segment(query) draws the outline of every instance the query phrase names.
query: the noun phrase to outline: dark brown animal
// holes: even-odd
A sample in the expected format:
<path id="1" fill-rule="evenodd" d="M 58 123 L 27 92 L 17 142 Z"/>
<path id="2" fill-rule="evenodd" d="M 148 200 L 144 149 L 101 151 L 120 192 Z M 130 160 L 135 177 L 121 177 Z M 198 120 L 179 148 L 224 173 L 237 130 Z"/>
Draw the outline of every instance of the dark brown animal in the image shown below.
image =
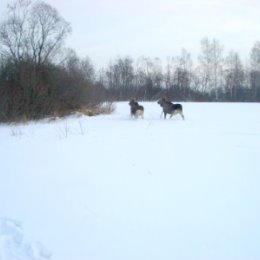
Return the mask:
<path id="1" fill-rule="evenodd" d="M 174 115 L 180 114 L 180 115 L 184 121 L 184 118 L 182 106 L 181 104 L 174 104 L 168 100 L 164 97 L 157 102 L 163 109 L 162 113 L 164 114 L 164 119 L 166 119 L 166 115 L 169 114 L 170 114 L 170 118 Z"/>
<path id="2" fill-rule="evenodd" d="M 132 98 L 129 102 L 130 107 L 130 111 L 131 117 L 138 118 L 139 116 L 143 118 L 144 111 L 144 107 L 138 104 L 138 102 L 133 99 Z"/>

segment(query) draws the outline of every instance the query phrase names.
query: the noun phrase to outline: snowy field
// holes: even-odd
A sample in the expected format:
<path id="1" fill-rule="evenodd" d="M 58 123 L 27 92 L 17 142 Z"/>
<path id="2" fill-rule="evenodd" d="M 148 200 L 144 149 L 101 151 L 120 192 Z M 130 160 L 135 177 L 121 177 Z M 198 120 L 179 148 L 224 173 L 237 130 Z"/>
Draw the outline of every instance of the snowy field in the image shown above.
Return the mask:
<path id="1" fill-rule="evenodd" d="M 129 115 L 129 107 L 127 103 L 117 103 L 115 112 L 109 116 L 87 117 L 72 117 L 51 122 L 44 121 L 22 125 L 0 125 L 0 260 L 185 260 L 260 260 L 260 104 L 202 103 L 183 103 L 185 118 L 184 122 L 179 116 L 166 120 L 160 119 L 161 108 L 155 103 L 141 103 L 145 108 L 144 119 L 132 120 Z"/>

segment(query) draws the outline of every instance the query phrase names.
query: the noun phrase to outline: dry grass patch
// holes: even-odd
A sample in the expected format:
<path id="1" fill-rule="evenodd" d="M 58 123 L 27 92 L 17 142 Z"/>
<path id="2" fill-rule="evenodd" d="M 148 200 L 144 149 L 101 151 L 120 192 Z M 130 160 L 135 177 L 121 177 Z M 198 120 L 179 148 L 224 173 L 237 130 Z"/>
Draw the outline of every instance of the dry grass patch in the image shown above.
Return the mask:
<path id="1" fill-rule="evenodd" d="M 110 113 L 114 112 L 115 108 L 114 104 L 111 102 L 105 102 L 100 105 L 91 107 L 81 107 L 78 111 L 78 112 L 88 116 L 95 116 L 103 114 L 112 114 Z"/>

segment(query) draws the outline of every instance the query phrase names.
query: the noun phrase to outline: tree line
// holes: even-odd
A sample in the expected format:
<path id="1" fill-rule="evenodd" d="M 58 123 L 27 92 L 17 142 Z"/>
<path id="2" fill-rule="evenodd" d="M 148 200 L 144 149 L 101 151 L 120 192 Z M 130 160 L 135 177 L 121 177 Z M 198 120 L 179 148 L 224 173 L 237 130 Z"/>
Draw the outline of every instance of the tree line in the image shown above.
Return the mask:
<path id="1" fill-rule="evenodd" d="M 165 95 L 173 100 L 184 101 L 244 102 L 260 102 L 260 42 L 257 41 L 252 48 L 249 59 L 249 64 L 244 64 L 237 52 L 231 51 L 225 57 L 224 52 L 224 48 L 217 39 L 202 38 L 201 43 L 201 49 L 195 66 L 190 54 L 187 50 L 183 49 L 180 55 L 175 57 L 171 57 L 164 61 L 158 58 L 141 57 L 136 61 L 128 57 L 115 59 L 107 68 L 102 70 L 99 75 L 99 80 L 112 95 L 115 99 L 124 100 L 132 96 L 144 100 L 153 100 Z"/>
<path id="2" fill-rule="evenodd" d="M 64 44 L 71 31 L 71 26 L 66 20 L 62 18 L 55 8 L 43 2 L 33 2 L 29 0 L 18 0 L 8 5 L 6 18 L 0 22 L 0 121 L 5 121 L 27 119 L 36 119 L 56 114 L 63 115 L 84 108 L 95 108 L 105 101 L 126 100 L 133 97 L 142 100 L 155 100 L 162 96 L 181 101 L 205 101 L 260 102 L 260 42 L 256 42 L 252 48 L 249 59 L 249 64 L 244 64 L 237 52 L 232 51 L 224 57 L 224 48 L 218 40 L 205 38 L 201 41 L 200 53 L 195 66 L 189 52 L 183 49 L 179 56 L 167 58 L 165 62 L 158 58 L 141 57 L 135 61 L 130 57 L 117 58 L 110 62 L 106 68 L 96 69 L 89 58 L 80 58 L 73 49 L 65 49 Z"/>

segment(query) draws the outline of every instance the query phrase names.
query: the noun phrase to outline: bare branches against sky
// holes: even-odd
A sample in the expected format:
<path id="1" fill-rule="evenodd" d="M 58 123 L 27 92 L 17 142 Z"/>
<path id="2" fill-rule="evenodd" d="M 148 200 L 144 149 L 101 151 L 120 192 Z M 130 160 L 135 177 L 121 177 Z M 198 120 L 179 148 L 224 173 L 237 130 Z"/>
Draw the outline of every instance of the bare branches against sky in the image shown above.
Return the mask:
<path id="1" fill-rule="evenodd" d="M 186 48 L 196 58 L 198 54 L 200 46 L 200 40 L 206 36 L 218 39 L 225 47 L 226 52 L 232 49 L 240 53 L 243 58 L 248 57 L 250 51 L 255 41 L 259 40 L 260 30 L 260 2 L 256 0 L 179 0 L 96 0 L 76 0 L 72 1 L 54 0 L 44 1 L 54 6 L 65 19 L 71 23 L 73 33 L 66 44 L 76 50 L 80 55 L 92 58 L 97 65 L 102 66 L 107 64 L 110 58 L 120 55 L 120 56 L 129 55 L 135 58 L 141 55 L 164 58 L 170 56 L 179 55 L 181 48 Z M 9 1 L 5 0 L 1 0 L 0 10 L 1 16 L 4 12 L 5 6 Z"/>

